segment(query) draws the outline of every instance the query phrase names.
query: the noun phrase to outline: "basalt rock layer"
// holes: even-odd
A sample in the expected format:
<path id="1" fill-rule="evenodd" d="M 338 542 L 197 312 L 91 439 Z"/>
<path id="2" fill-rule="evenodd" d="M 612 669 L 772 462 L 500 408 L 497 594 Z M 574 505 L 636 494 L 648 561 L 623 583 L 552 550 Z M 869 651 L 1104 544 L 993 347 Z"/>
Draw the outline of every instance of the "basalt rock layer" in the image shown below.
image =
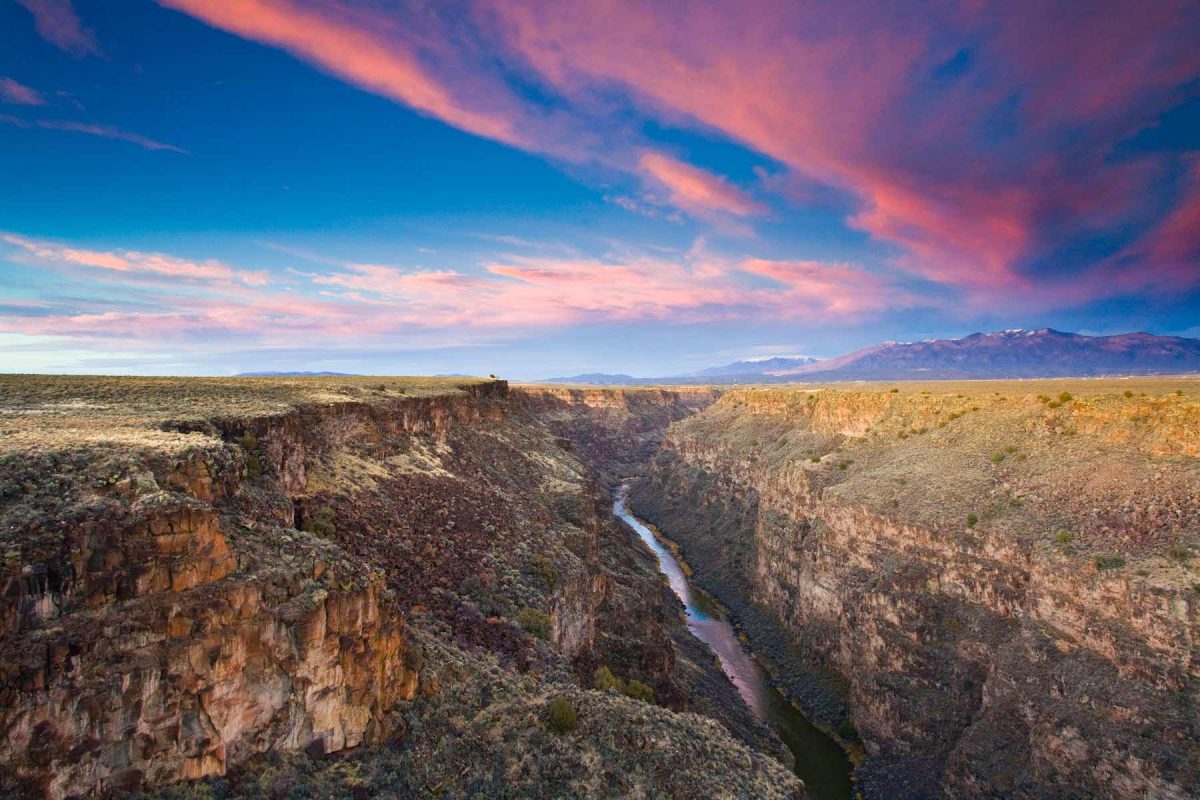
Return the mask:
<path id="1" fill-rule="evenodd" d="M 1200 623 L 1200 388 L 1194 380 L 1128 383 L 908 385 L 901 390 L 750 390 L 730 392 L 709 409 L 673 426 L 646 476 L 631 494 L 631 506 L 682 546 L 699 582 L 732 608 L 757 650 L 772 655 L 796 696 L 849 741 L 861 736 L 868 756 L 858 787 L 867 797 L 1184 798 L 1200 794 L 1200 660 L 1195 649 Z"/>
<path id="2" fill-rule="evenodd" d="M 604 488 L 538 410 L 499 382 L 340 378 L 247 380 L 81 379 L 5 376 L 0 427 L 0 739 L 0 788 L 15 796 L 56 798 L 161 791 L 187 780 L 220 781 L 222 796 L 474 796 L 505 791 L 522 795 L 799 797 L 803 787 L 774 757 L 780 751 L 687 631 L 649 553 L 612 518 Z M 599 666 L 652 687 L 656 706 L 589 687 Z M 547 703 L 560 696 L 575 706 L 575 730 L 557 734 L 547 726 Z M 639 427 L 638 437 L 660 436 L 666 421 Z"/>

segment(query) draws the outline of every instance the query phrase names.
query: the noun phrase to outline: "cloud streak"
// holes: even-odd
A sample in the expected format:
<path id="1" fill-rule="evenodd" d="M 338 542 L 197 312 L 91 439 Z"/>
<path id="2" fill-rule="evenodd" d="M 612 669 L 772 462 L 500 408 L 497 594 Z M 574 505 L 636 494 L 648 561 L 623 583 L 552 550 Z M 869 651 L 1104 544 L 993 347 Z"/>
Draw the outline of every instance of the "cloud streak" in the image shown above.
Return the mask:
<path id="1" fill-rule="evenodd" d="M 34 127 L 50 130 L 78 133 L 130 143 L 147 150 L 173 152 L 185 155 L 191 154 L 185 149 L 138 134 L 122 130 L 113 126 L 79 122 L 66 120 L 38 120 L 30 121 L 6 114 L 0 114 L 0 123 L 7 124 L 26 129 Z"/>
<path id="2" fill-rule="evenodd" d="M 37 91 L 10 78 L 0 78 L 0 102 L 22 105 L 36 106 L 45 104 L 45 100 Z"/>
<path id="3" fill-rule="evenodd" d="M 650 177 L 668 190 L 672 202 L 679 207 L 701 214 L 722 212 L 741 217 L 763 214 L 766 208 L 722 177 L 656 152 L 647 152 L 639 159 L 639 165 Z"/>

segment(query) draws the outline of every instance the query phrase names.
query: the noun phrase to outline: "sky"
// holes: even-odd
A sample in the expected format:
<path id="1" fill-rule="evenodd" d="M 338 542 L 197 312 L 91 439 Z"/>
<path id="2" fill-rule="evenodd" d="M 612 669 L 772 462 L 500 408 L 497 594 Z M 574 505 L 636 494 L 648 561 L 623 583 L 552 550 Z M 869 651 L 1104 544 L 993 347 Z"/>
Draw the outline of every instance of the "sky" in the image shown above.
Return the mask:
<path id="1" fill-rule="evenodd" d="M 542 0 L 0 0 L 0 371 L 225 375 L 258 370 L 323 370 L 376 374 L 490 373 L 521 380 L 596 371 L 663 377 L 742 359 L 780 355 L 831 356 L 884 340 L 912 340 L 1018 327 L 1048 327 L 1097 334 L 1131 331 L 1200 336 L 1200 8 L 1194 0 L 1039 0 L 920 2 Z"/>

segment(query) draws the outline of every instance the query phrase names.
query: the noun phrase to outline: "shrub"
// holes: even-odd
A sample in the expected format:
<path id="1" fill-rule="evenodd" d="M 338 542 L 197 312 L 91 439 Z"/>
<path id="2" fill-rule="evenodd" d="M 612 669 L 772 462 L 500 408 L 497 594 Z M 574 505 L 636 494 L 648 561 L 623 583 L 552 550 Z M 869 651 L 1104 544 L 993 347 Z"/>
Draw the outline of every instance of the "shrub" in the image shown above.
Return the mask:
<path id="1" fill-rule="evenodd" d="M 821 460 L 821 456 L 819 455 L 814 455 L 809 459 L 814 463 L 819 463 Z"/>
<path id="2" fill-rule="evenodd" d="M 838 469 L 844 471 L 845 471 L 852 462 L 853 461 L 847 460 L 843 460 L 838 463 Z"/>
<path id="3" fill-rule="evenodd" d="M 1053 409 L 1060 407 L 1062 403 L 1056 400 L 1048 402 L 1046 407 Z"/>
<path id="4" fill-rule="evenodd" d="M 262 467 L 260 459 L 257 454 L 258 443 L 254 432 L 246 432 L 234 441 L 244 453 L 244 462 L 247 478 L 255 482 L 261 478 Z"/>
<path id="5" fill-rule="evenodd" d="M 619 692 L 624 692 L 624 685 L 620 678 L 616 677 L 607 666 L 602 665 L 595 670 L 593 677 L 593 687 L 599 690 L 613 690 Z"/>
<path id="6" fill-rule="evenodd" d="M 1002 452 L 995 452 L 991 457 L 991 462 L 998 464 L 1005 459 L 1005 454 Z"/>
<path id="7" fill-rule="evenodd" d="M 411 644 L 404 654 L 404 663 L 406 668 L 411 672 L 419 672 L 423 667 L 425 660 L 425 656 L 423 648 L 417 644 Z"/>
<path id="8" fill-rule="evenodd" d="M 1126 398 L 1131 398 L 1135 395 L 1134 394 L 1131 390 L 1125 390 L 1125 392 L 1123 393 Z"/>
<path id="9" fill-rule="evenodd" d="M 1183 390 L 1181 389 L 1177 389 L 1174 393 L 1178 396 L 1182 396 L 1183 394 Z"/>
<path id="10" fill-rule="evenodd" d="M 975 527 L 978 521 L 978 516 L 972 512 L 967 515 L 966 519 L 966 523 L 969 528 Z"/>
<path id="11" fill-rule="evenodd" d="M 518 613 L 517 620 L 518 624 L 529 633 L 539 639 L 546 640 L 550 639 L 550 618 L 548 614 L 535 608 L 525 608 Z"/>
<path id="12" fill-rule="evenodd" d="M 1167 550 L 1167 557 L 1172 560 L 1181 563 L 1186 561 L 1191 557 L 1191 553 L 1186 547 L 1176 544 Z"/>
<path id="13" fill-rule="evenodd" d="M 1063 391 L 1058 397 L 1058 401 L 1061 403 L 1065 403 L 1069 402 L 1073 399 L 1073 395 L 1069 392 Z"/>
<path id="14" fill-rule="evenodd" d="M 900 390 L 897 388 L 892 388 L 888 391 L 891 393 L 899 393 Z"/>
<path id="15" fill-rule="evenodd" d="M 1017 447 L 1009 445 L 1011 446 L 1005 446 L 1004 451 L 1009 454 L 1017 453 Z"/>
<path id="16" fill-rule="evenodd" d="M 328 538 L 332 537 L 336 534 L 335 511 L 327 505 L 322 507 L 310 518 L 305 520 L 302 525 L 301 530 Z"/>
<path id="17" fill-rule="evenodd" d="M 262 472 L 261 461 L 257 455 L 249 454 L 244 457 L 244 462 L 247 478 L 252 481 L 258 481 L 261 477 Z"/>
<path id="18" fill-rule="evenodd" d="M 852 743 L 857 743 L 861 740 L 854 723 L 848 718 L 840 723 L 837 729 L 838 736 L 844 741 Z"/>
<path id="19" fill-rule="evenodd" d="M 552 593 L 557 587 L 559 579 L 559 573 L 555 564 L 546 555 L 538 554 L 532 558 L 532 570 L 543 582 Z"/>
<path id="20" fill-rule="evenodd" d="M 1055 540 L 1059 545 L 1066 546 L 1070 544 L 1074 541 L 1074 535 L 1071 531 L 1064 529 L 1060 529 L 1055 532 L 1054 536 Z"/>
<path id="21" fill-rule="evenodd" d="M 630 679 L 623 691 L 624 694 L 634 699 L 653 704 L 655 700 L 655 695 L 653 689 L 646 684 L 636 680 Z"/>
<path id="22" fill-rule="evenodd" d="M 1124 558 L 1119 556 L 1096 556 L 1094 559 L 1094 564 L 1097 570 L 1101 571 L 1120 568 L 1124 566 L 1126 562 Z"/>
<path id="23" fill-rule="evenodd" d="M 550 728 L 556 733 L 565 734 L 574 730 L 577 725 L 577 716 L 576 709 L 566 697 L 559 697 L 552 700 L 547 707 L 547 721 Z"/>

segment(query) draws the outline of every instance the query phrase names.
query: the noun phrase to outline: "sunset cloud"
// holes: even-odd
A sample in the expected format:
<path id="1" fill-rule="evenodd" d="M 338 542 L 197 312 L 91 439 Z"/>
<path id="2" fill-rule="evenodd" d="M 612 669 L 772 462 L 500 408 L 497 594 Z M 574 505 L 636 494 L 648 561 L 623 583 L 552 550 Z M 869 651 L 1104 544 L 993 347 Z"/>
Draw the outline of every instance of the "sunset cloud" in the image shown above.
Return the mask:
<path id="1" fill-rule="evenodd" d="M 100 49 L 91 31 L 84 28 L 70 0 L 17 0 L 18 4 L 22 5 L 33 14 L 36 30 L 41 37 L 61 49 L 77 56 L 92 55 L 100 55 Z"/>
<path id="2" fill-rule="evenodd" d="M 237 270 L 216 260 L 193 261 L 162 254 L 123 250 L 119 251 L 100 251 L 77 248 L 52 242 L 31 239 L 14 234 L 0 234 L 0 240 L 21 250 L 28 256 L 40 262 L 79 266 L 124 273 L 141 273 L 191 281 L 227 281 L 253 286 L 264 286 L 268 280 L 265 272 Z"/>
<path id="3" fill-rule="evenodd" d="M 667 189 L 672 203 L 684 209 L 702 214 L 715 211 L 740 216 L 747 216 L 765 213 L 765 207 L 755 201 L 746 193 L 721 177 L 659 153 L 647 152 L 639 159 L 639 164 L 648 175 Z"/>
<path id="4" fill-rule="evenodd" d="M 45 104 L 45 100 L 37 91 L 10 78 L 0 78 L 0 101 L 13 104 L 37 106 Z"/>
<path id="5" fill-rule="evenodd" d="M 852 265 L 725 258 L 712 255 L 700 248 L 670 256 L 637 254 L 616 258 L 506 256 L 483 264 L 477 275 L 449 269 L 429 270 L 331 260 L 341 266 L 333 272 L 309 273 L 291 270 L 290 279 L 278 285 L 263 271 L 236 268 L 212 259 L 198 261 L 161 253 L 90 249 L 3 233 L 0 241 L 16 250 L 16 263 L 67 268 L 82 297 L 95 280 L 121 280 L 121 301 L 97 299 L 90 307 L 42 303 L 0 307 L 0 331 L 77 337 L 214 336 L 241 334 L 273 341 L 300 333 L 348 340 L 418 330 L 527 330 L 594 322 L 655 320 L 679 323 L 750 318 L 763 315 L 813 322 L 852 319 L 884 308 L 911 305 L 912 300 L 882 278 Z M 754 278 L 768 277 L 776 286 L 763 287 Z"/>
<path id="6" fill-rule="evenodd" d="M 1128 0 L 1088 8 L 1087 13 L 1056 13 L 1033 0 L 1006 5 L 935 3 L 934 9 L 857 3 L 836 7 L 810 2 L 689 5 L 624 1 L 579 5 L 530 0 L 452 4 L 453 25 L 431 7 L 403 3 L 388 16 L 375 4 L 308 0 L 242 0 L 218 4 L 192 0 L 160 0 L 219 28 L 284 49 L 332 74 L 478 135 L 560 158 L 600 163 L 649 181 L 674 205 L 694 215 L 752 218 L 765 212 L 763 204 L 704 164 L 682 162 L 655 149 L 630 121 L 633 110 L 659 125 L 718 134 L 816 185 L 835 187 L 856 201 L 845 223 L 895 251 L 894 265 L 924 279 L 974 293 L 1025 293 L 1062 279 L 1044 266 L 1061 243 L 1089 236 L 1130 244 L 1142 224 L 1145 192 L 1174 168 L 1168 158 L 1148 154 L 1139 162 L 1113 157 L 1114 147 L 1196 93 L 1194 78 L 1200 71 L 1200 11 L 1184 0 L 1165 0 L 1150 7 Z M 1098 280 L 1096 259 L 1071 269 L 1079 285 Z M 527 82 L 552 101 L 541 105 L 528 99 Z"/>

